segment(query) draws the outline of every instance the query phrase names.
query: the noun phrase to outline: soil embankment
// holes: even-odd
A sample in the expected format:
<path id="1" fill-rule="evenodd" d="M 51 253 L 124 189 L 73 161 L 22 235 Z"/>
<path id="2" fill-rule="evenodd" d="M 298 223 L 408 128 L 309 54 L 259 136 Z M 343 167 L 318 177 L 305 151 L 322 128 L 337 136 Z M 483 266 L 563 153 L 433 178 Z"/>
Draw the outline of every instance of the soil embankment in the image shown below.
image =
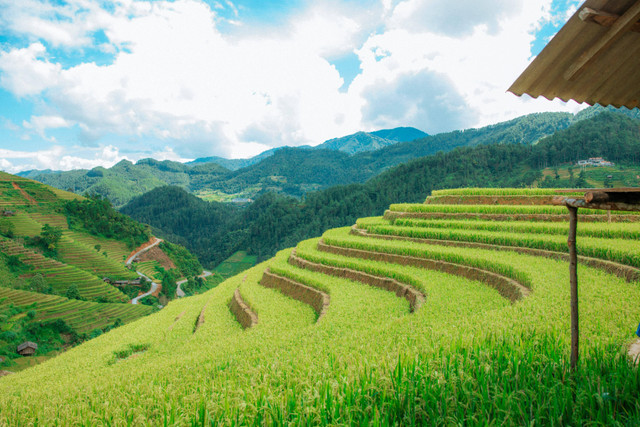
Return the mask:
<path id="1" fill-rule="evenodd" d="M 235 316 L 237 320 L 244 329 L 250 328 L 254 326 L 258 323 L 258 318 L 257 316 L 246 303 L 243 299 L 238 289 L 236 289 L 232 298 L 229 303 L 229 308 L 232 314 Z"/>
<path id="2" fill-rule="evenodd" d="M 295 266 L 325 274 L 360 282 L 371 286 L 376 287 L 395 293 L 398 297 L 406 299 L 410 305 L 410 311 L 414 312 L 422 306 L 425 300 L 424 294 L 412 287 L 390 278 L 377 276 L 363 272 L 347 268 L 330 266 L 312 262 L 297 256 L 295 250 L 290 254 L 289 263 Z"/>
<path id="3" fill-rule="evenodd" d="M 318 250 L 345 256 L 410 266 L 433 270 L 455 275 L 482 282 L 494 288 L 505 298 L 511 301 L 512 303 L 529 295 L 531 291 L 524 285 L 514 280 L 499 274 L 489 271 L 470 266 L 432 259 L 361 250 L 328 245 L 321 241 L 318 244 Z"/>
<path id="4" fill-rule="evenodd" d="M 137 248 L 133 250 L 127 258 L 125 262 L 129 266 L 137 256 L 141 254 L 150 248 L 157 245 L 163 241 L 155 237 L 151 237 L 149 241 L 143 244 Z"/>
<path id="5" fill-rule="evenodd" d="M 37 204 L 38 202 L 16 183 L 12 181 L 12 187 L 20 192 L 23 197 L 32 204 Z"/>
<path id="6" fill-rule="evenodd" d="M 277 275 L 272 273 L 267 269 L 259 283 L 263 286 L 280 290 L 285 295 L 309 305 L 312 307 L 318 316 L 318 321 L 323 317 L 330 302 L 330 298 L 328 294 L 319 290 L 282 276 Z"/>
<path id="7" fill-rule="evenodd" d="M 426 199 L 425 204 L 436 204 L 465 205 L 554 205 L 553 200 L 557 195 L 537 195 L 533 196 L 515 195 L 511 196 L 471 195 L 445 195 L 441 196 L 431 196 Z"/>
<path id="8" fill-rule="evenodd" d="M 154 246 L 142 253 L 136 259 L 141 262 L 147 261 L 151 261 L 155 260 L 166 270 L 176 267 L 172 260 L 157 246 Z"/>
<path id="9" fill-rule="evenodd" d="M 568 214 L 493 214 L 471 213 L 420 212 L 404 212 L 387 210 L 384 215 L 385 219 L 392 221 L 398 218 L 422 219 L 466 220 L 464 219 L 499 221 L 531 221 L 554 222 L 568 222 L 569 218 Z M 640 222 L 640 215 L 621 215 L 613 214 L 611 215 L 580 215 L 580 222 Z"/>
<path id="10" fill-rule="evenodd" d="M 206 303 L 203 307 L 194 327 L 194 334 L 197 330 L 197 329 L 205 323 L 205 313 L 207 306 L 207 304 Z"/>
<path id="11" fill-rule="evenodd" d="M 403 236 L 398 236 L 370 233 L 366 230 L 354 226 L 351 230 L 351 234 L 359 236 L 375 238 L 383 240 L 400 240 L 433 245 L 481 249 L 504 251 L 510 251 L 528 255 L 550 258 L 569 262 L 569 254 L 567 253 L 540 249 L 514 246 L 494 245 L 483 243 L 447 240 L 415 238 Z M 640 269 L 612 261 L 578 255 L 578 261 L 583 264 L 615 275 L 633 283 L 640 280 Z"/>

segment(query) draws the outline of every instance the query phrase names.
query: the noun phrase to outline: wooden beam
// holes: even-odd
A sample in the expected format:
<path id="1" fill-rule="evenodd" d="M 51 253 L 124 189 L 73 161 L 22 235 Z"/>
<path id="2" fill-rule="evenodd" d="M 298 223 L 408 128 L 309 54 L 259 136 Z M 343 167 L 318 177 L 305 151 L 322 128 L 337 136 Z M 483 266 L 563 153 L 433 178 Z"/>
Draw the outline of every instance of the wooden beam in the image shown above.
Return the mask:
<path id="1" fill-rule="evenodd" d="M 640 0 L 638 0 L 619 18 L 615 21 L 606 33 L 594 44 L 577 59 L 567 70 L 564 74 L 564 78 L 569 81 L 573 81 L 591 64 L 615 42 L 634 26 L 640 18 Z"/>
<path id="2" fill-rule="evenodd" d="M 607 28 L 612 26 L 620 17 L 620 15 L 610 13 L 586 7 L 579 12 L 579 17 L 582 21 L 594 23 Z M 629 30 L 635 32 L 640 32 L 640 22 L 636 22 Z"/>
<path id="3" fill-rule="evenodd" d="M 557 205 L 564 205 L 579 208 L 583 208 L 603 210 L 626 211 L 640 211 L 640 204 L 633 204 L 621 202 L 599 202 L 589 203 L 582 199 L 570 198 L 561 196 L 557 196 L 552 199 L 552 204 Z"/>
<path id="4" fill-rule="evenodd" d="M 577 261 L 577 253 L 576 242 L 578 215 L 578 208 L 567 206 L 570 217 L 570 224 L 568 236 L 568 241 L 570 264 L 570 269 L 571 323 L 571 371 L 575 370 L 577 364 L 579 351 L 579 322 L 578 299 Z"/>

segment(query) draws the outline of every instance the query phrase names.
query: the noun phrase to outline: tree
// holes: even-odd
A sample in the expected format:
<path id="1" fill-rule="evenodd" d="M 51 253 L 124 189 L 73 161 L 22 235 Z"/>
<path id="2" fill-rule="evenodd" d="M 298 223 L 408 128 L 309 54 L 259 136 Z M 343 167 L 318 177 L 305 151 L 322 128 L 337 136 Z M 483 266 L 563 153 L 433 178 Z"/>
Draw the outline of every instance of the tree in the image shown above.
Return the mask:
<path id="1" fill-rule="evenodd" d="M 70 286 L 67 290 L 65 294 L 65 297 L 69 299 L 81 299 L 77 285 L 76 286 L 75 284 Z"/>
<path id="2" fill-rule="evenodd" d="M 28 286 L 30 291 L 48 294 L 52 293 L 52 289 L 51 285 L 47 284 L 42 274 L 38 273 L 31 278 Z"/>
<path id="3" fill-rule="evenodd" d="M 40 238 L 44 247 L 49 250 L 53 252 L 57 252 L 57 245 L 59 241 L 62 236 L 62 230 L 60 227 L 50 226 L 49 224 L 45 224 L 42 228 Z"/>

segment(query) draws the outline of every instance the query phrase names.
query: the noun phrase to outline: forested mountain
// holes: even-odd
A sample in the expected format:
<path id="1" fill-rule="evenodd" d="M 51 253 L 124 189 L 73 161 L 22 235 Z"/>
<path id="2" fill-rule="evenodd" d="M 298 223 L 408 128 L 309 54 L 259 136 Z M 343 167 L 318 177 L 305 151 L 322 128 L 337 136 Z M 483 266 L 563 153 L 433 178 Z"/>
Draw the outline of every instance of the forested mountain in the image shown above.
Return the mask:
<path id="1" fill-rule="evenodd" d="M 417 129 L 409 127 L 400 127 L 392 129 L 385 129 L 368 133 L 360 132 L 340 138 L 335 138 L 313 147 L 309 146 L 296 147 L 301 149 L 308 148 L 336 150 L 347 152 L 351 154 L 361 151 L 369 151 L 374 150 L 399 142 L 404 142 L 413 140 L 427 136 L 427 134 Z M 263 152 L 253 157 L 246 159 L 228 159 L 216 156 L 199 158 L 185 164 L 189 165 L 194 165 L 206 163 L 215 163 L 233 171 L 253 165 L 272 155 L 283 147 L 277 147 Z"/>
<path id="2" fill-rule="evenodd" d="M 234 234 L 225 235 L 228 231 L 240 213 L 240 208 L 233 204 L 213 202 L 206 202 L 176 186 L 165 186 L 154 189 L 143 195 L 136 197 L 120 210 L 143 223 L 151 225 L 154 233 L 164 238 L 180 244 L 192 250 L 203 264 L 213 266 L 223 260 L 217 255 L 227 253 L 230 245 L 227 240 L 234 241 Z M 211 247 L 214 242 L 217 247 Z"/>
<path id="3" fill-rule="evenodd" d="M 426 133 L 414 128 L 402 127 L 404 128 L 387 129 L 369 133 L 365 132 L 358 132 L 354 134 L 339 138 L 331 139 L 313 148 L 318 149 L 338 150 L 350 154 L 354 154 L 362 152 L 379 150 L 379 149 L 402 142 L 410 141 L 428 136 Z"/>
<path id="4" fill-rule="evenodd" d="M 393 140 L 399 142 L 405 142 L 410 141 L 428 136 L 428 134 L 418 129 L 411 127 L 397 127 L 399 128 L 387 129 L 370 132 L 372 135 L 383 138 L 389 140 Z"/>
<path id="5" fill-rule="evenodd" d="M 541 138 L 569 126 L 574 116 L 564 113 L 540 113 L 521 117 L 510 121 L 477 129 L 451 132 L 393 144 L 378 150 L 360 152 L 352 155 L 334 150 L 311 149 L 307 147 L 285 147 L 273 150 L 271 155 L 252 165 L 231 172 L 215 163 L 198 163 L 190 166 L 175 162 L 144 159 L 134 164 L 123 161 L 109 169 L 100 168 L 78 171 L 50 173 L 34 178 L 50 185 L 80 193 L 94 192 L 109 198 L 117 206 L 122 206 L 133 197 L 163 185 L 177 185 L 194 194 L 204 196 L 212 192 L 239 198 L 255 198 L 266 191 L 299 197 L 310 191 L 319 190 L 338 184 L 361 183 L 387 169 L 404 162 L 441 151 L 449 151 L 457 147 L 487 144 L 533 144 Z M 388 136 L 397 137 L 412 132 L 394 129 L 381 132 L 388 132 Z"/>
<path id="6" fill-rule="evenodd" d="M 227 174 L 228 170 L 214 163 L 199 165 L 190 167 L 178 162 L 166 161 L 159 161 L 152 159 L 143 159 L 134 164 L 124 159 L 110 168 L 97 167 L 90 170 L 76 170 L 65 172 L 56 172 L 35 176 L 31 173 L 32 178 L 51 186 L 80 194 L 97 194 L 107 198 L 116 206 L 121 206 L 130 200 L 134 196 L 143 194 L 154 188 L 167 185 L 178 185 L 186 188 L 190 185 L 208 185 L 210 181 Z"/>
<path id="7" fill-rule="evenodd" d="M 228 159 L 217 156 L 198 158 L 184 164 L 191 166 L 199 165 L 209 163 L 217 164 L 232 171 L 251 166 L 272 155 L 282 147 L 277 147 L 263 152 L 253 157 L 246 159 Z"/>
<path id="8" fill-rule="evenodd" d="M 361 184 L 341 185 L 310 193 L 299 199 L 268 193 L 259 196 L 254 203 L 245 208 L 225 211 L 226 217 L 210 221 L 223 206 L 217 204 L 211 205 L 183 192 L 179 197 L 188 201 L 190 216 L 203 219 L 201 223 L 196 219 L 192 229 L 171 226 L 172 216 L 182 216 L 180 207 L 170 203 L 169 198 L 178 199 L 177 189 L 161 188 L 154 191 L 153 196 L 146 195 L 131 202 L 123 211 L 135 218 L 158 228 L 158 233 L 176 234 L 185 238 L 184 243 L 193 252 L 206 257 L 205 264 L 219 262 L 237 250 L 247 250 L 263 259 L 272 255 L 278 250 L 295 245 L 300 240 L 319 235 L 328 228 L 350 225 L 359 217 L 383 214 L 384 209 L 392 203 L 421 202 L 435 189 L 465 187 L 525 187 L 541 181 L 541 168 L 547 166 L 554 166 L 581 158 L 600 156 L 622 164 L 640 164 L 640 129 L 637 121 L 618 114 L 604 113 L 587 120 L 581 121 L 534 144 L 484 144 L 456 148 L 451 151 L 423 157 L 395 167 Z M 469 132 L 473 141 L 483 140 L 479 133 Z M 199 233 L 203 236 L 192 241 L 188 240 Z M 155 211 L 163 214 L 156 216 L 148 214 Z M 205 230 L 209 227 L 215 231 L 210 233 Z M 522 134 L 532 134 L 523 129 Z M 567 182 L 568 187 L 576 182 Z"/>

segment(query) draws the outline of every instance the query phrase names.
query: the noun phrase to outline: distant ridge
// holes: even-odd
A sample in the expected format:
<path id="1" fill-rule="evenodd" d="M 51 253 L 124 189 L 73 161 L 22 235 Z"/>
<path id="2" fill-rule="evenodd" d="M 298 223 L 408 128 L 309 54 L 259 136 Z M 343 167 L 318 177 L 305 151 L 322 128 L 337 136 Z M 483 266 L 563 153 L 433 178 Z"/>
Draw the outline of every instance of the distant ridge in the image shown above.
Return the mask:
<path id="1" fill-rule="evenodd" d="M 396 127 L 398 128 L 379 130 L 380 131 L 369 132 L 373 135 L 389 140 L 393 140 L 399 142 L 405 142 L 410 141 L 428 136 L 428 134 L 418 129 L 411 127 Z"/>
<path id="2" fill-rule="evenodd" d="M 342 137 L 330 139 L 314 147 L 308 146 L 299 146 L 294 148 L 325 149 L 345 152 L 349 154 L 354 154 L 367 151 L 374 151 L 397 143 L 410 141 L 428 136 L 428 134 L 418 129 L 411 127 L 399 127 L 397 128 L 380 130 L 372 132 L 360 132 Z M 271 156 L 279 150 L 286 147 L 277 147 L 263 152 L 253 157 L 246 159 L 229 159 L 217 156 L 198 158 L 185 164 L 190 166 L 208 163 L 215 163 L 233 171 L 254 165 L 262 160 Z"/>
<path id="3" fill-rule="evenodd" d="M 402 142 L 410 141 L 428 136 L 429 135 L 415 128 L 407 127 L 401 127 L 397 128 L 381 130 L 373 132 L 360 132 L 339 138 L 334 138 L 314 147 L 317 149 L 325 149 L 341 151 L 350 154 L 354 154 L 369 151 L 373 151 Z"/>
<path id="4" fill-rule="evenodd" d="M 229 159 L 217 156 L 198 158 L 192 161 L 185 163 L 186 165 L 191 166 L 199 165 L 209 163 L 215 163 L 229 170 L 233 171 L 250 166 L 274 154 L 278 150 L 284 147 L 277 147 L 263 152 L 253 157 L 245 159 Z"/>

